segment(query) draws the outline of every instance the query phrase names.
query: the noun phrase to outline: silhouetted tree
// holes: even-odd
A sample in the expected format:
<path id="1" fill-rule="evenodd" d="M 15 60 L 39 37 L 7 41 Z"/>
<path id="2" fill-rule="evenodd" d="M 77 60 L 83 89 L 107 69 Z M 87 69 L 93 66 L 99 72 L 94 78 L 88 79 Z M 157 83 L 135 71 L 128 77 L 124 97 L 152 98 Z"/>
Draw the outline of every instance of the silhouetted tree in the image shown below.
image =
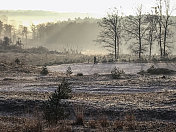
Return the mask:
<path id="1" fill-rule="evenodd" d="M 4 37 L 3 42 L 4 47 L 8 47 L 9 46 L 11 42 L 10 38 L 6 37 Z"/>
<path id="2" fill-rule="evenodd" d="M 21 41 L 21 38 L 17 38 L 19 39 L 16 41 L 16 46 L 20 47 L 21 49 L 23 45 Z"/>
<path id="3" fill-rule="evenodd" d="M 165 0 L 164 2 L 165 6 L 165 14 L 161 16 L 163 17 L 162 22 L 163 27 L 164 31 L 163 42 L 163 56 L 165 57 L 167 55 L 166 51 L 166 47 L 169 47 L 169 45 L 167 45 L 168 43 L 167 39 L 171 37 L 171 36 L 170 32 L 169 27 L 173 25 L 174 23 L 171 18 L 171 15 L 172 11 L 170 9 L 170 1 L 169 0 Z"/>
<path id="4" fill-rule="evenodd" d="M 116 9 L 115 8 L 113 12 L 108 14 L 107 17 L 102 18 L 102 19 L 99 23 L 98 21 L 99 26 L 103 29 L 100 32 L 100 33 L 96 41 L 103 44 L 105 48 L 106 48 L 113 53 L 114 53 L 115 59 L 118 59 L 119 57 L 119 49 L 121 34 L 121 29 L 122 31 L 121 25 L 122 17 L 118 15 L 118 10 Z"/>
<path id="5" fill-rule="evenodd" d="M 3 31 L 3 23 L 4 22 L 0 21 L 0 39 Z"/>
<path id="6" fill-rule="evenodd" d="M 22 33 L 23 35 L 24 37 L 25 35 L 26 45 L 27 43 L 27 38 L 28 32 L 28 28 L 24 26 L 23 29 Z"/>
<path id="7" fill-rule="evenodd" d="M 158 16 L 153 14 L 153 11 L 152 14 L 147 15 L 146 20 L 146 21 L 148 24 L 148 26 L 146 34 L 145 39 L 148 43 L 149 47 L 149 59 L 151 59 L 152 50 L 152 46 L 157 37 L 157 26 Z"/>
<path id="8" fill-rule="evenodd" d="M 12 25 L 4 24 L 4 36 L 11 38 L 12 29 Z"/>
<path id="9" fill-rule="evenodd" d="M 32 38 L 35 42 L 37 35 L 37 27 L 33 24 L 31 26 L 32 34 Z"/>
<path id="10" fill-rule="evenodd" d="M 45 31 L 45 24 L 40 24 L 38 25 L 37 26 L 37 37 L 39 42 L 43 42 L 44 41 L 46 32 Z"/>
<path id="11" fill-rule="evenodd" d="M 158 36 L 158 41 L 160 48 L 160 55 L 162 58 L 163 54 L 162 41 L 162 0 L 159 0 L 159 2 L 157 6 L 157 7 L 159 11 L 156 12 L 158 16 L 159 20 L 158 18 L 159 29 Z"/>
<path id="12" fill-rule="evenodd" d="M 169 27 L 173 26 L 175 24 L 171 18 L 171 15 L 173 10 L 170 9 L 170 1 L 168 0 L 163 0 L 165 1 L 159 0 L 158 0 L 157 7 L 155 7 L 156 9 L 156 14 L 158 17 L 158 29 L 159 27 L 158 36 L 158 41 L 160 48 L 160 55 L 161 57 L 165 57 L 167 55 L 166 51 L 166 47 L 168 50 L 170 47 L 170 45 L 169 44 L 173 42 L 169 41 L 171 42 L 168 42 L 168 39 L 171 39 L 173 37 L 171 31 Z"/>
<path id="13" fill-rule="evenodd" d="M 146 49 L 146 48 L 144 44 L 146 43 L 143 43 L 146 31 L 147 31 L 147 28 L 145 19 L 145 15 L 142 14 L 142 4 L 138 9 L 137 7 L 137 12 L 136 16 L 128 16 L 125 21 L 124 28 L 127 33 L 127 36 L 130 38 L 127 40 L 131 40 L 132 42 L 131 48 L 133 52 L 137 53 L 139 58 L 140 59 L 141 59 L 141 55 Z M 133 41 L 134 39 L 134 43 Z"/>

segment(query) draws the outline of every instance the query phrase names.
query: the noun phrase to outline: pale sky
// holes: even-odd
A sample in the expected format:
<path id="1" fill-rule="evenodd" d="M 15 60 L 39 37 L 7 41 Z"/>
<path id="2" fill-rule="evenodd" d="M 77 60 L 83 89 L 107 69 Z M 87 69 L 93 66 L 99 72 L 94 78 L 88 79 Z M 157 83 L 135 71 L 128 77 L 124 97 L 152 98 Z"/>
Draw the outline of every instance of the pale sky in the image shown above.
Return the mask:
<path id="1" fill-rule="evenodd" d="M 156 0 L 0 0 L 1 5 L 0 9 L 3 10 L 3 9 L 8 10 L 43 10 L 61 12 L 74 12 L 87 13 L 91 13 L 102 16 L 103 15 L 105 15 L 109 10 L 109 8 L 117 7 L 118 9 L 122 9 L 122 11 L 125 15 L 134 14 L 137 7 L 142 4 L 144 12 L 149 12 L 151 9 L 151 7 L 156 5 Z M 172 9 L 173 8 L 176 8 L 176 0 L 170 0 Z M 174 15 L 176 14 L 175 12 Z"/>

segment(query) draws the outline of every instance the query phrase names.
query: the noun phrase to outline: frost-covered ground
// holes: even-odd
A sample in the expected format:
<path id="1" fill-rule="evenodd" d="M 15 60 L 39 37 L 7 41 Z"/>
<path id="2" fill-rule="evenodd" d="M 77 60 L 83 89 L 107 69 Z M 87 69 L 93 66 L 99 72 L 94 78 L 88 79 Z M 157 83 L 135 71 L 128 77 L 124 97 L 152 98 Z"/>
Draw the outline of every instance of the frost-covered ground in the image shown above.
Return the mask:
<path id="1" fill-rule="evenodd" d="M 150 66 L 154 65 L 156 67 L 163 68 L 167 68 L 172 70 L 176 70 L 176 66 L 175 63 L 121 63 L 117 63 L 115 64 L 66 64 L 54 66 L 48 66 L 49 71 L 54 73 L 56 72 L 61 73 L 65 73 L 68 67 L 70 66 L 74 76 L 78 73 L 83 73 L 84 77 L 80 78 L 76 80 L 72 79 L 71 80 L 75 85 L 72 86 L 74 92 L 78 92 L 97 93 L 105 93 L 109 94 L 116 93 L 125 93 L 148 92 L 158 92 L 166 90 L 175 90 L 176 88 L 171 84 L 166 84 L 167 86 L 166 87 L 164 82 L 161 86 L 159 83 L 164 80 L 160 79 L 161 76 L 148 76 L 144 77 L 136 74 L 140 71 L 143 70 L 147 70 Z M 57 79 L 57 75 L 53 76 L 46 76 L 46 77 L 38 75 L 24 76 L 19 75 L 13 76 L 9 75 L 5 77 L 0 77 L 0 91 L 26 91 L 49 92 L 53 92 L 57 87 L 58 82 Z M 120 69 L 123 69 L 127 75 L 121 79 L 117 80 L 113 80 L 107 75 L 105 74 L 110 74 L 112 69 L 116 66 Z M 167 81 L 169 81 L 175 79 L 175 75 L 171 76 L 168 76 Z M 147 81 L 151 83 L 152 84 L 146 85 L 145 81 Z M 4 78 L 8 78 L 5 81 Z"/>
<path id="2" fill-rule="evenodd" d="M 163 80 L 162 75 L 146 75 L 144 76 L 135 74 L 140 71 L 148 69 L 153 64 L 147 63 L 140 64 L 130 63 L 122 63 L 118 64 L 75 64 L 52 66 L 47 67 L 51 73 L 46 76 L 41 76 L 37 74 L 25 75 L 16 75 L 16 76 L 9 74 L 5 76 L 0 76 L 0 108 L 4 110 L 7 109 L 3 105 L 10 101 L 16 105 L 15 101 L 20 102 L 20 107 L 22 106 L 23 100 L 46 100 L 52 91 L 53 93 L 56 88 L 61 81 L 64 75 L 71 84 L 73 92 L 73 98 L 70 100 L 68 100 L 69 103 L 79 105 L 87 109 L 85 112 L 87 114 L 91 112 L 93 114 L 93 110 L 109 111 L 113 111 L 119 113 L 119 111 L 129 110 L 130 109 L 135 110 L 137 116 L 140 118 L 141 113 L 148 117 L 153 118 L 164 119 L 176 122 L 174 116 L 176 116 L 176 75 L 168 75 Z M 111 79 L 110 71 L 116 66 L 125 71 L 126 75 L 119 79 Z M 176 70 L 174 63 L 160 63 L 155 65 L 154 63 L 155 67 L 170 68 L 168 69 Z M 66 77 L 65 75 L 59 73 L 64 73 L 69 65 L 72 68 L 73 74 L 71 77 Z M 75 74 L 82 72 L 85 76 L 75 76 Z M 12 108 L 8 106 L 8 108 Z"/>
<path id="3" fill-rule="evenodd" d="M 115 64 L 110 63 L 106 63 L 104 64 L 65 64 L 53 66 L 48 66 L 48 69 L 53 72 L 61 72 L 65 73 L 67 68 L 70 66 L 73 72 L 73 74 L 82 73 L 85 75 L 91 75 L 95 73 L 102 74 L 109 74 L 111 71 L 115 66 L 119 68 L 124 70 L 126 74 L 135 74 L 140 71 L 143 70 L 147 70 L 150 66 L 154 65 L 155 67 L 162 68 L 167 68 L 172 70 L 176 70 L 176 64 L 174 63 L 113 63 Z"/>

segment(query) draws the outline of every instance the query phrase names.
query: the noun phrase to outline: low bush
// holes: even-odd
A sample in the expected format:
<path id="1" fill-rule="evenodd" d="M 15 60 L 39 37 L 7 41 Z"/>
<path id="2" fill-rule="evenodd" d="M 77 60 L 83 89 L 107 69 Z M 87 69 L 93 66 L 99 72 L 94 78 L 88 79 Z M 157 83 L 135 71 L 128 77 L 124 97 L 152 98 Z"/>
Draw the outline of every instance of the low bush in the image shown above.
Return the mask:
<path id="1" fill-rule="evenodd" d="M 146 73 L 146 71 L 142 70 L 140 71 L 136 74 L 145 75 Z"/>
<path id="2" fill-rule="evenodd" d="M 83 76 L 83 73 L 77 73 L 77 76 Z"/>
<path id="3" fill-rule="evenodd" d="M 122 75 L 126 73 L 124 71 L 119 69 L 120 68 L 114 67 L 111 71 L 112 78 L 115 79 L 119 79 L 121 76 Z"/>
<path id="4" fill-rule="evenodd" d="M 147 68 L 147 73 L 156 75 L 165 74 L 171 74 L 176 73 L 176 71 L 171 70 L 166 68 L 155 68 L 153 64 L 148 70 Z"/>
<path id="5" fill-rule="evenodd" d="M 42 75 L 47 75 L 49 73 L 47 67 L 45 66 L 41 69 L 43 70 L 39 73 Z"/>
<path id="6" fill-rule="evenodd" d="M 20 61 L 17 57 L 15 60 L 15 63 L 19 65 L 20 63 Z"/>
<path id="7" fill-rule="evenodd" d="M 69 66 L 66 71 L 66 75 L 69 76 L 73 73 L 71 67 Z"/>

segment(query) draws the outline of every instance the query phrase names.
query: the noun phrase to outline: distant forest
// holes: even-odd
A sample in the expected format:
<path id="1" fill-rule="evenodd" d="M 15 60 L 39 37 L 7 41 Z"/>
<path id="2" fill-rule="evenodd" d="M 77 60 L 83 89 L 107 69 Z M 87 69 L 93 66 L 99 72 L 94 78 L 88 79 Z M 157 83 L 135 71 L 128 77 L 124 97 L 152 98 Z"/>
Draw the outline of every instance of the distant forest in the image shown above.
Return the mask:
<path id="1" fill-rule="evenodd" d="M 74 19 L 69 19 L 64 21 L 50 22 L 38 24 L 31 24 L 30 26 L 18 25 L 17 27 L 11 24 L 8 24 L 8 17 L 13 16 L 26 16 L 24 17 L 30 16 L 31 18 L 31 11 L 22 12 L 15 13 L 15 11 L 0 11 L 0 34 L 1 42 L 2 44 L 4 40 L 4 37 L 8 37 L 10 45 L 14 45 L 18 44 L 25 48 L 37 47 L 42 46 L 50 49 L 51 50 L 57 50 L 58 52 L 66 50 L 73 50 L 84 53 L 89 53 L 93 52 L 98 53 L 109 53 L 101 44 L 96 41 L 98 36 L 103 28 L 98 24 L 103 20 L 89 17 L 81 18 L 78 17 Z M 131 50 L 131 46 L 130 44 L 134 41 L 132 40 L 128 41 L 124 38 L 129 34 L 123 34 L 124 39 L 121 42 L 120 50 L 121 54 L 129 54 L 133 53 Z M 176 33 L 176 28 L 175 26 L 171 28 L 170 28 L 172 32 L 173 38 L 173 43 L 169 46 L 173 47 L 169 49 L 168 53 L 176 54 L 176 52 L 174 52 L 176 48 L 176 38 L 174 37 Z M 51 13 L 40 11 L 39 11 L 35 13 L 35 16 L 46 15 L 46 18 Z M 157 49 L 157 44 L 153 44 L 153 51 L 156 51 L 151 54 L 159 54 L 159 49 Z M 175 16 L 171 16 L 172 21 L 176 22 L 176 18 Z M 125 16 L 121 22 L 125 23 L 125 19 L 129 17 L 130 16 Z M 54 12 L 53 15 L 57 15 Z M 148 54 L 148 52 L 147 52 L 143 54 Z"/>

